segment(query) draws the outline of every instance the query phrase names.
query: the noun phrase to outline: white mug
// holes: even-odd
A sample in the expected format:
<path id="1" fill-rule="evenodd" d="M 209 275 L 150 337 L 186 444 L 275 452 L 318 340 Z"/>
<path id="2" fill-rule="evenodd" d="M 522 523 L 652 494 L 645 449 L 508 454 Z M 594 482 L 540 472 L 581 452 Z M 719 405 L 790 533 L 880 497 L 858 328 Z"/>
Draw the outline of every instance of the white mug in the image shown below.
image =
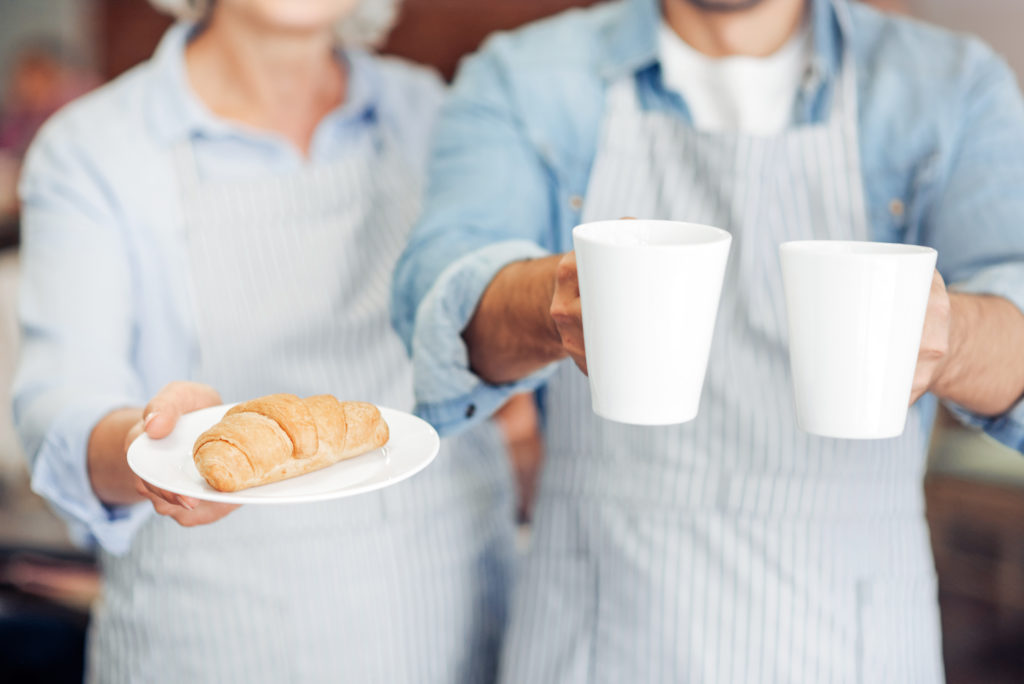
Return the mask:
<path id="1" fill-rule="evenodd" d="M 594 412 L 607 419 L 639 425 L 665 425 L 691 421 L 697 414 L 732 236 L 719 228 L 683 222 L 623 219 L 582 224 L 573 230 L 582 312 L 585 350 Z"/>
<path id="2" fill-rule="evenodd" d="M 788 317 L 790 357 L 797 418 L 802 430 L 822 436 L 851 439 L 888 438 L 903 434 L 937 254 L 934 249 L 915 245 L 820 240 L 788 242 L 779 246 Z"/>

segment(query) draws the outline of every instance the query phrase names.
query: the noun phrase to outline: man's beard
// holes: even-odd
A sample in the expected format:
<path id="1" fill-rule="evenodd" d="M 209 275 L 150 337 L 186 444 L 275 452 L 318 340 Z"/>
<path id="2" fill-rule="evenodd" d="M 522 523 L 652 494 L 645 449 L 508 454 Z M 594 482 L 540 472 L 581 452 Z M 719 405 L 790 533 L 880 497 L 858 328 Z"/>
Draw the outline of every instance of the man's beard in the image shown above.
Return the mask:
<path id="1" fill-rule="evenodd" d="M 730 12 L 746 10 L 759 4 L 764 0 L 683 0 L 701 10 L 715 12 Z"/>

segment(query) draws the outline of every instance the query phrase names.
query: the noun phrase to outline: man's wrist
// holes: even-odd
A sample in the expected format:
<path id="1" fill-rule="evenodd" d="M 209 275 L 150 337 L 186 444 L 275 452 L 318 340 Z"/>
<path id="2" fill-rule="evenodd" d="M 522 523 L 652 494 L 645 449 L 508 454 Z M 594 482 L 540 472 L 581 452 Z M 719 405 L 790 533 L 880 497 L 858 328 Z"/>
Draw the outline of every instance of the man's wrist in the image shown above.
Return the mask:
<path id="1" fill-rule="evenodd" d="M 560 257 L 556 255 L 510 263 L 498 272 L 484 293 L 462 336 L 468 350 L 470 369 L 482 379 L 490 384 L 502 384 L 518 380 L 546 365 L 567 356 L 550 313 L 550 305 L 554 290 L 555 271 Z"/>

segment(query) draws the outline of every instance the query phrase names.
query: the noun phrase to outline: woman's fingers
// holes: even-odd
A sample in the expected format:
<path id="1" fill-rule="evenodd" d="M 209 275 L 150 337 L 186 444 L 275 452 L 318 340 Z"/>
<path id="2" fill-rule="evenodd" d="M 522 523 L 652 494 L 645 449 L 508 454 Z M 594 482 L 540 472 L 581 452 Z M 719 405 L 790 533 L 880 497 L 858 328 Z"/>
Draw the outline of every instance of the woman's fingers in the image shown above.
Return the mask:
<path id="1" fill-rule="evenodd" d="M 227 515 L 240 507 L 240 505 L 203 501 L 193 510 L 189 511 L 181 511 L 177 514 L 172 516 L 181 526 L 189 527 L 210 524 L 218 521 Z"/>
<path id="2" fill-rule="evenodd" d="M 160 439 L 170 434 L 180 417 L 186 413 L 222 403 L 220 396 L 214 388 L 200 383 L 179 381 L 170 383 L 160 390 L 145 407 L 142 420 L 129 433 L 127 444 L 144 431 L 153 439 Z M 237 505 L 216 503 L 185 496 L 157 487 L 137 477 L 134 488 L 142 496 L 150 501 L 158 514 L 170 517 L 183 526 L 193 526 L 215 522 L 236 509 Z"/>
<path id="3" fill-rule="evenodd" d="M 136 489 L 144 496 L 154 502 L 161 501 L 171 505 L 178 506 L 191 510 L 195 508 L 198 504 L 198 500 L 191 497 L 185 497 L 176 493 L 161 489 L 139 478 Z"/>
<path id="4" fill-rule="evenodd" d="M 151 438 L 160 439 L 170 434 L 182 414 L 222 403 L 218 392 L 208 385 L 192 382 L 177 381 L 168 384 L 148 403 L 143 412 L 143 426 L 145 431 Z"/>
<path id="5" fill-rule="evenodd" d="M 139 493 L 151 502 L 156 512 L 161 515 L 170 517 L 183 526 L 189 527 L 208 524 L 219 520 L 238 508 L 239 505 L 206 501 L 177 494 L 157 487 L 138 478 L 136 488 Z"/>

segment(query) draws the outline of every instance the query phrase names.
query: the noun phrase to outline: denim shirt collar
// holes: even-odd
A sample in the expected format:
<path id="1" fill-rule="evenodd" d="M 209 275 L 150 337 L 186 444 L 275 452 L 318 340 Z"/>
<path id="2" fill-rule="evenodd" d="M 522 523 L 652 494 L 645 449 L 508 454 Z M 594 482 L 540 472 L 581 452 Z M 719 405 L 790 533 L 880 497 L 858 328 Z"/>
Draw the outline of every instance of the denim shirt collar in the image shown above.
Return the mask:
<path id="1" fill-rule="evenodd" d="M 830 92 L 842 66 L 843 46 L 849 30 L 848 0 L 808 0 L 814 52 L 809 70 L 797 99 L 795 116 L 798 122 L 820 121 L 827 113 Z M 619 20 L 608 24 L 606 30 L 606 49 L 600 75 L 608 82 L 632 73 L 642 77 L 642 73 L 649 70 L 659 71 L 657 31 L 662 20 L 660 0 L 628 0 L 622 7 L 622 14 Z M 660 78 L 652 79 L 660 85 Z"/>

